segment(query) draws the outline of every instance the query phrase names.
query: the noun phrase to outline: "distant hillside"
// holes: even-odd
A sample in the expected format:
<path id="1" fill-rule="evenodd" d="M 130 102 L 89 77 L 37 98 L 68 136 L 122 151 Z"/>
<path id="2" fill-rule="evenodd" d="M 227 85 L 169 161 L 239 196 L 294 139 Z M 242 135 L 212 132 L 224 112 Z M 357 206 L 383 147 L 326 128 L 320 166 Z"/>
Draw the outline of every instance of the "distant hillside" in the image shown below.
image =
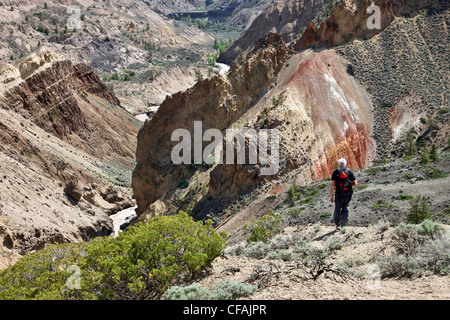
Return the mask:
<path id="1" fill-rule="evenodd" d="M 239 55 L 244 55 L 252 49 L 255 41 L 271 32 L 275 32 L 280 34 L 284 41 L 288 43 L 298 37 L 307 26 L 330 0 L 305 0 L 301 1 L 293 0 L 279 0 L 269 6 L 259 15 L 253 20 L 251 25 L 244 31 L 242 35 L 225 50 L 221 54 L 218 58 L 218 61 L 223 63 L 232 64 Z"/>
<path id="2" fill-rule="evenodd" d="M 154 8 L 165 8 L 160 1 L 125 1 L 110 0 L 99 3 L 95 1 L 79 1 L 75 7 L 70 7 L 71 2 L 24 0 L 15 2 L 0 2 L 0 62 L 14 61 L 30 53 L 41 46 L 52 47 L 54 51 L 77 63 L 83 63 L 92 67 L 97 74 L 110 86 L 114 87 L 119 98 L 128 109 L 137 113 L 147 112 L 149 106 L 160 104 L 166 96 L 187 88 L 195 83 L 195 71 L 199 69 L 206 75 L 208 68 L 204 58 L 209 51 L 213 52 L 214 37 L 193 26 L 189 27 L 185 23 L 168 19 L 161 13 L 155 12 Z M 173 8 L 193 9 L 201 3 L 197 1 L 170 1 Z M 171 85 L 166 85 L 168 78 L 172 78 Z M 174 79 L 173 74 L 180 75 Z"/>

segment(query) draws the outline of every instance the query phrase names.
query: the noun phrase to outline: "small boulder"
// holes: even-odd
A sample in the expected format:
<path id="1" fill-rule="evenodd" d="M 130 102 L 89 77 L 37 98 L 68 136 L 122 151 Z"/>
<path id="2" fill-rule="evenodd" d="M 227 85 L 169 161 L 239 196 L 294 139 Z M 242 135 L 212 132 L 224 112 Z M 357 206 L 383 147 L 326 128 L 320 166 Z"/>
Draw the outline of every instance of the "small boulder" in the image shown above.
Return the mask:
<path id="1" fill-rule="evenodd" d="M 78 201 L 82 198 L 83 194 L 83 189 L 81 185 L 78 180 L 72 180 L 65 186 L 64 191 L 68 196 L 69 196 L 77 201 Z"/>

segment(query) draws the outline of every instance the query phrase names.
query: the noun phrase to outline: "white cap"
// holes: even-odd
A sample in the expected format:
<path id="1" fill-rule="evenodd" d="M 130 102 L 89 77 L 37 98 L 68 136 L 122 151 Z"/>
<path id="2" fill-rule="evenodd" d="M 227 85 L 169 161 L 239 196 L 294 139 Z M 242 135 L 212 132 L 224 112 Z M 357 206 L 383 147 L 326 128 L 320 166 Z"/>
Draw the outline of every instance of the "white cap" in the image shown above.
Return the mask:
<path id="1" fill-rule="evenodd" d="M 338 163 L 341 167 L 346 165 L 347 163 L 346 159 L 342 158 L 338 160 Z"/>

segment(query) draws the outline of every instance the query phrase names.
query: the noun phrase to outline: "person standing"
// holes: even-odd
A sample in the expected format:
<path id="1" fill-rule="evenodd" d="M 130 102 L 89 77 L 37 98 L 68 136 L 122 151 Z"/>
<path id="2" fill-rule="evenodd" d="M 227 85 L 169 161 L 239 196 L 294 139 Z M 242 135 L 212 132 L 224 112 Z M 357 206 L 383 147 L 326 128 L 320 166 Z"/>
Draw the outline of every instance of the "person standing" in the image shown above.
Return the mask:
<path id="1" fill-rule="evenodd" d="M 348 221 L 349 213 L 348 207 L 353 193 L 352 187 L 357 185 L 357 181 L 355 176 L 353 172 L 349 169 L 345 167 L 347 163 L 346 159 L 342 158 L 338 160 L 339 167 L 333 173 L 331 178 L 332 182 L 330 194 L 330 201 L 335 203 L 335 208 L 333 216 L 333 219 L 337 228 L 346 226 Z M 336 191 L 334 198 L 333 195 L 335 190 Z"/>

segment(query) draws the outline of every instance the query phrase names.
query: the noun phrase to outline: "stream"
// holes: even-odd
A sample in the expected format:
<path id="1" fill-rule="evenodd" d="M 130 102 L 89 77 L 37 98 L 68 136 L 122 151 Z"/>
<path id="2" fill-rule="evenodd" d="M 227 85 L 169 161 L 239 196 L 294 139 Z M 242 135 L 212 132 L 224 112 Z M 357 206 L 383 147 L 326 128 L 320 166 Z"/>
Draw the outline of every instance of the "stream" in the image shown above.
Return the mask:
<path id="1" fill-rule="evenodd" d="M 120 230 L 120 226 L 131 221 L 138 216 L 137 215 L 135 211 L 136 207 L 138 206 L 134 206 L 123 210 L 116 213 L 117 214 L 110 215 L 111 220 L 112 218 L 114 229 L 114 237 L 118 236 Z"/>

